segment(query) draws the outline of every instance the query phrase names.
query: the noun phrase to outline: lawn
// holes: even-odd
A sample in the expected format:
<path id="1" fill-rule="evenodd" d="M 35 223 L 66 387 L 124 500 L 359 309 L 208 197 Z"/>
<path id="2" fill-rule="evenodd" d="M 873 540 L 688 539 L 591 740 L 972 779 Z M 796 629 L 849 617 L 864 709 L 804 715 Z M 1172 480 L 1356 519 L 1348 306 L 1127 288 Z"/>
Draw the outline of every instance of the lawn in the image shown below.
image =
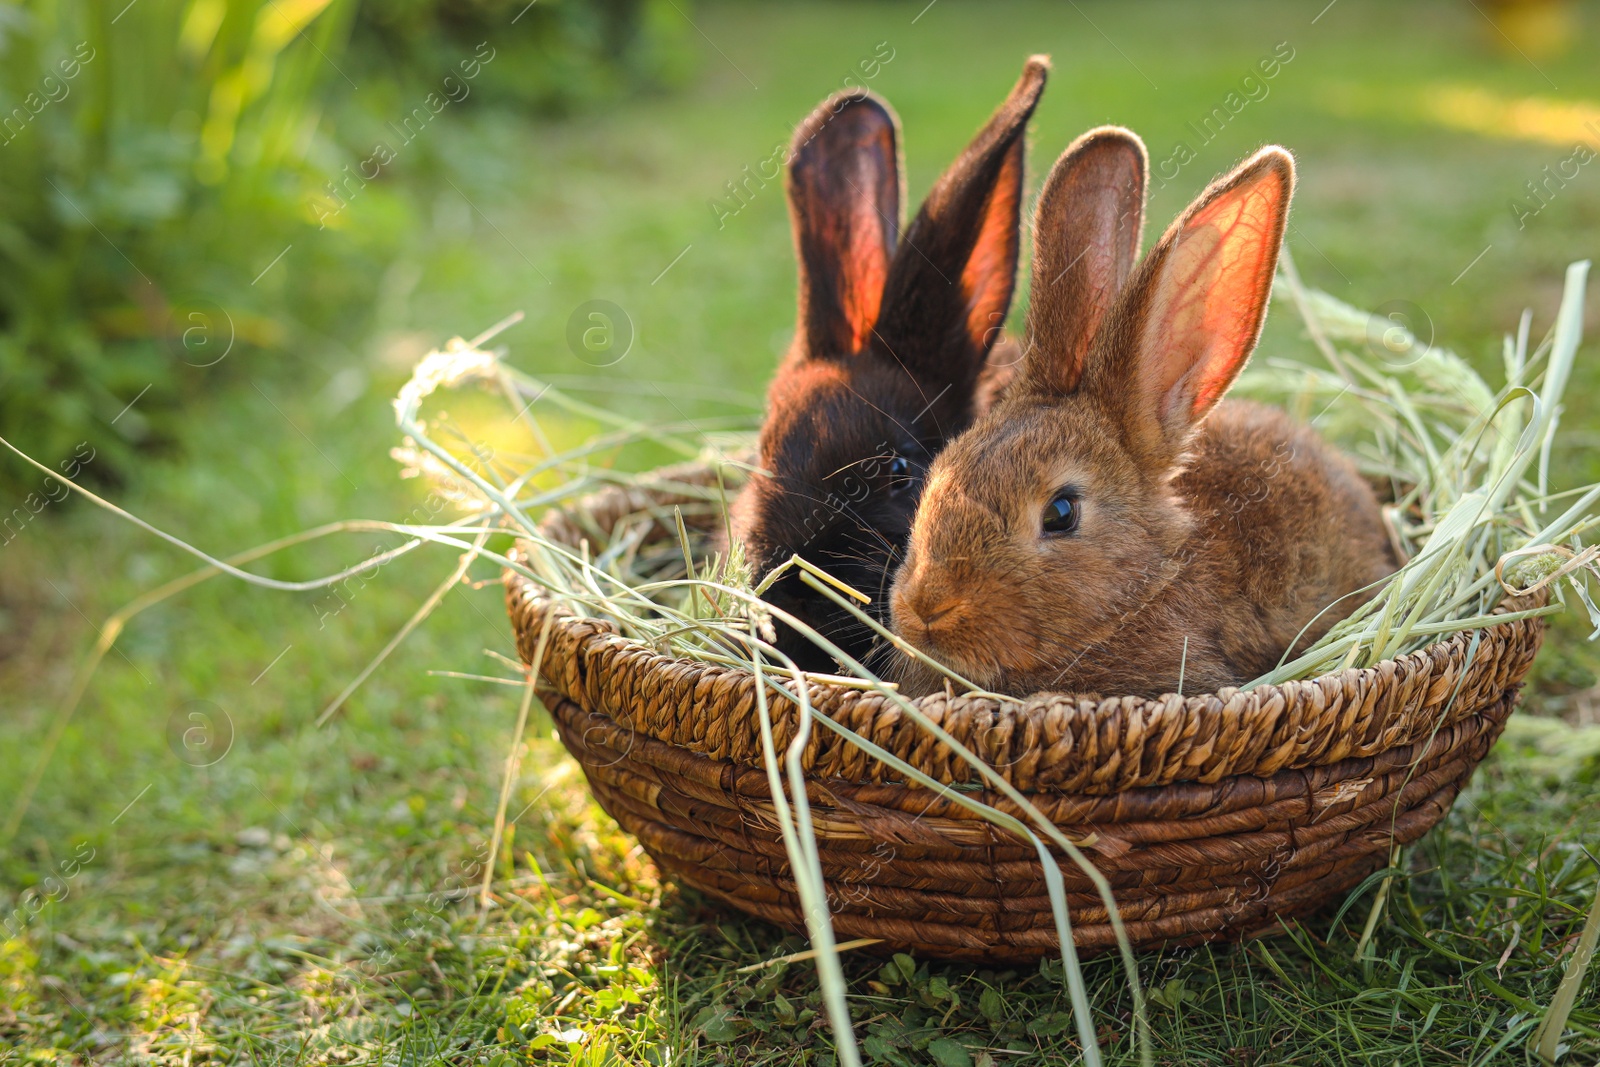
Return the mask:
<path id="1" fill-rule="evenodd" d="M 1534 201 L 1525 186 L 1600 137 L 1600 7 L 1582 8 L 1579 38 L 1565 57 L 1531 59 L 1504 48 L 1474 3 L 916 3 L 686 6 L 696 73 L 680 90 L 546 120 L 491 107 L 451 109 L 425 130 L 444 169 L 406 166 L 345 209 L 407 219 L 357 341 L 315 335 L 230 356 L 223 384 L 186 412 L 180 442 L 105 491 L 127 510 L 219 556 L 342 518 L 402 519 L 427 493 L 399 476 L 389 399 L 422 352 L 523 311 L 503 337 L 511 362 L 610 406 L 656 420 L 758 418 L 764 381 L 792 333 L 794 268 L 780 183 L 744 183 L 817 100 L 877 63 L 868 84 L 898 108 L 913 204 L 1009 88 L 1028 53 L 1050 52 L 1055 68 L 1031 137 L 1030 188 L 1073 135 L 1110 121 L 1141 132 L 1157 169 L 1149 215 L 1157 231 L 1215 174 L 1261 143 L 1281 142 L 1298 154 L 1301 181 L 1288 245 L 1307 281 L 1354 305 L 1404 312 L 1415 329 L 1489 369 L 1525 307 L 1548 329 L 1567 262 L 1600 252 L 1600 163 Z M 8 920 L 0 941 L 0 1062 L 834 1063 L 812 966 L 769 962 L 806 947 L 801 939 L 727 914 L 661 880 L 646 855 L 599 810 L 541 714 L 530 728 L 500 853 L 486 857 L 517 707 L 515 690 L 435 673 L 502 674 L 513 650 L 496 574 L 479 569 L 324 725 L 315 721 L 457 562 L 448 552 L 403 557 L 330 594 L 270 592 L 213 579 L 132 618 L 66 723 L 76 677 L 108 616 L 141 594 L 190 571 L 194 561 L 121 520 L 78 502 L 53 505 L 0 551 L 0 870 Z M 1572 617 L 1552 635 L 1521 713 L 1444 824 L 1405 856 L 1370 944 L 1355 954 L 1375 893 L 1252 945 L 1142 957 L 1158 1063 L 1257 1064 L 1521 1063 L 1600 881 L 1581 844 L 1600 854 L 1600 659 Z M 1059 967 L 1003 970 L 849 956 L 856 1029 L 870 1058 L 893 1064 L 1075 1063 L 1079 1057 Z M 1600 482 L 1599 293 L 1593 293 L 1554 480 Z M 1107 1062 L 1136 1063 L 1125 975 L 1108 959 L 1087 966 Z M 255 566 L 280 580 L 331 572 L 362 560 L 382 536 L 358 533 L 289 550 Z M 633 346 L 607 367 L 568 346 L 569 322 L 593 299 L 622 309 Z M 1269 55 L 1280 70 L 1205 144 L 1194 128 Z M 1600 1058 L 1594 972 L 1570 1022 L 1568 1064 Z M 367 96 L 334 78 L 328 106 L 359 110 L 376 128 L 406 108 L 380 85 Z M 453 414 L 464 435 L 494 443 L 504 431 L 465 400 Z M 257 284 L 286 285 L 308 249 L 291 247 Z M 1304 349 L 1286 313 L 1269 321 L 1268 348 Z M 339 224 L 310 237 L 338 247 Z"/>

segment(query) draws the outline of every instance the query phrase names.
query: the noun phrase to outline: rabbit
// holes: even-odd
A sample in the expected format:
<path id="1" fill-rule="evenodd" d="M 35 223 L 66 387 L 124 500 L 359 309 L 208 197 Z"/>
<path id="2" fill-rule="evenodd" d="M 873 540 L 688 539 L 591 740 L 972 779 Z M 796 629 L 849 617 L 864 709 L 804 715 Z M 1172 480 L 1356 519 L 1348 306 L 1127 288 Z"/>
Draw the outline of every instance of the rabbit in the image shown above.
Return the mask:
<path id="1" fill-rule="evenodd" d="M 1057 161 L 1039 198 L 1023 367 L 1006 396 L 934 460 L 890 598 L 893 630 L 907 642 L 985 690 L 1021 695 L 1046 691 L 1150 697 L 1233 686 L 1271 670 L 1287 651 L 1307 646 L 1372 594 L 1369 588 L 1397 568 L 1379 502 L 1348 459 L 1278 410 L 1223 398 L 1255 348 L 1264 319 L 1294 182 L 1294 159 L 1281 147 L 1265 147 L 1205 190 L 1134 269 L 1137 246 L 1120 211 L 1131 187 L 1142 201 L 1149 166 L 1144 146 L 1131 131 L 1109 127 L 1085 133 Z M 906 655 L 894 667 L 904 693 L 925 694 L 945 684 L 927 665 Z"/>
<path id="2" fill-rule="evenodd" d="M 902 187 L 898 120 L 886 101 L 861 89 L 835 94 L 816 109 L 794 134 L 786 183 L 798 261 L 798 322 L 794 341 L 770 385 L 756 472 L 732 503 L 730 525 L 758 579 L 797 553 L 873 599 L 869 610 L 884 620 L 883 599 L 910 525 L 928 462 L 1003 386 L 1021 355 L 1015 345 L 1000 341 L 1004 355 L 990 361 L 1012 298 L 1019 252 L 1025 129 L 1048 79 L 1048 57 L 1034 56 L 1003 104 L 933 187 L 904 236 L 899 235 Z M 870 628 L 790 574 L 767 590 L 767 601 L 803 620 L 858 661 L 873 657 L 878 640 Z M 831 657 L 796 630 L 779 624 L 777 646 L 806 670 L 837 670 Z"/>

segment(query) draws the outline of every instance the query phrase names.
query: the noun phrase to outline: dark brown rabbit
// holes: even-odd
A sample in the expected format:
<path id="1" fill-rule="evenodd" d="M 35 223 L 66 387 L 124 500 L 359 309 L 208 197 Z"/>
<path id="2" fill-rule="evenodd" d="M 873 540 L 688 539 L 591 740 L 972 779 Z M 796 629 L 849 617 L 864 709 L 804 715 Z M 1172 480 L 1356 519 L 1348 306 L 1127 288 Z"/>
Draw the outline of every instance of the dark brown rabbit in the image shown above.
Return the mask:
<path id="1" fill-rule="evenodd" d="M 885 102 L 862 89 L 838 94 L 819 106 L 794 134 L 786 184 L 798 257 L 799 291 L 796 337 L 768 392 L 768 412 L 760 437 L 759 468 L 733 507 L 733 526 L 758 577 L 797 553 L 869 596 L 878 615 L 913 516 L 927 465 L 950 437 L 967 427 L 1017 356 L 989 363 L 1012 297 L 1018 256 L 1026 124 L 1046 83 L 1048 61 L 1034 56 L 1004 103 L 934 186 L 904 236 L 899 234 L 902 187 L 896 116 Z M 773 585 L 766 599 L 819 630 L 854 658 L 867 659 L 876 643 L 871 629 L 791 576 Z M 808 670 L 834 670 L 832 658 L 792 629 L 780 625 L 778 646 Z"/>
<path id="2" fill-rule="evenodd" d="M 1033 281 L 1022 373 L 1002 400 L 935 460 L 891 598 L 894 630 L 917 647 L 982 687 L 1019 695 L 1048 690 L 1155 696 L 1179 690 L 1207 692 L 1269 671 L 1289 649 L 1307 645 L 1371 594 L 1359 592 L 1396 568 L 1379 505 L 1350 463 L 1313 433 L 1273 409 L 1221 399 L 1249 358 L 1263 322 L 1293 186 L 1293 158 L 1281 148 L 1265 148 L 1205 190 L 1134 270 L 1125 227 L 1116 222 L 1120 188 L 1143 185 L 1148 161 L 1142 143 L 1129 131 L 1109 128 L 1088 133 L 1067 150 L 1048 177 L 1036 215 Z M 943 683 L 909 658 L 899 665 L 907 691 L 921 693 Z"/>

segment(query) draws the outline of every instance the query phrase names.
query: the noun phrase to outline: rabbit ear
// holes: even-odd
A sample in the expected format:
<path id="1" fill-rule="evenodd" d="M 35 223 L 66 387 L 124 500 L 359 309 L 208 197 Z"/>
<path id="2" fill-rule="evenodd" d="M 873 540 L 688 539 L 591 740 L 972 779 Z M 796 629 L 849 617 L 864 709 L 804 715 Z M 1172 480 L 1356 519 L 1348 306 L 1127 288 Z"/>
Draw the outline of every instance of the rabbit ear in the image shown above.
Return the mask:
<path id="1" fill-rule="evenodd" d="M 921 382 L 951 382 L 968 389 L 984 365 L 986 355 L 999 336 L 1015 286 L 1023 186 L 1026 127 L 1045 86 L 1049 70 L 1048 56 L 1031 56 L 1012 91 L 975 138 L 935 184 L 901 242 L 890 271 L 878 334 L 879 345 Z"/>
<path id="2" fill-rule="evenodd" d="M 787 188 L 798 259 L 799 281 L 798 342 L 812 357 L 829 358 L 858 353 L 865 345 L 878 318 L 890 259 L 897 239 L 901 200 L 898 121 L 886 102 L 863 90 L 838 93 L 821 104 L 797 129 L 791 146 Z"/>
<path id="3" fill-rule="evenodd" d="M 1117 127 L 1102 127 L 1083 134 L 1060 157 L 1046 181 L 1035 213 L 1035 251 L 1028 318 L 1024 377 L 1034 388 L 1053 394 L 1071 393 L 1079 384 L 1087 352 L 1105 316 L 1121 294 L 1133 270 L 1141 242 L 1149 160 L 1143 142 L 1131 131 Z"/>
<path id="4" fill-rule="evenodd" d="M 1168 461 L 1180 452 L 1194 428 L 1224 395 L 1252 354 L 1264 320 L 1294 183 L 1293 158 L 1285 149 L 1274 146 L 1262 149 L 1228 175 L 1218 180 L 1176 221 L 1146 259 L 1117 312 L 1117 325 L 1095 349 L 1097 392 L 1123 405 L 1132 434 L 1154 461 Z"/>

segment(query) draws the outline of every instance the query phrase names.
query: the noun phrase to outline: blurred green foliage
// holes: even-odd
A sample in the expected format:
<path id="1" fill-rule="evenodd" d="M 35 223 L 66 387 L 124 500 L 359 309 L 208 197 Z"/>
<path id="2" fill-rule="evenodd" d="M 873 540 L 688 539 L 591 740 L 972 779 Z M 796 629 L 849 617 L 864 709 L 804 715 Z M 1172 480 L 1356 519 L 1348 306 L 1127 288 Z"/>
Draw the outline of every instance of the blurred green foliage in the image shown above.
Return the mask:
<path id="1" fill-rule="evenodd" d="M 415 108 L 467 102 L 461 67 L 476 54 L 512 55 L 482 66 L 469 90 L 538 111 L 555 111 L 681 77 L 673 5 L 643 0 L 570 0 L 553 3 L 425 0 L 359 5 L 354 0 L 76 0 L 35 0 L 0 8 L 0 433 L 50 466 L 89 440 L 97 452 L 87 474 L 103 480 L 126 470 L 139 448 L 171 444 L 192 398 L 238 371 L 245 353 L 262 355 L 313 336 L 352 341 L 363 334 L 380 279 L 415 208 L 396 195 L 367 194 L 363 210 L 339 218 L 339 240 L 323 239 L 327 216 L 381 175 L 366 134 L 387 119 L 397 124 Z M 39 476 L 7 463 L 0 484 L 10 494 L 38 488 Z M 271 269 L 292 251 L 291 269 Z"/>
<path id="2" fill-rule="evenodd" d="M 103 477 L 128 463 L 133 445 L 170 437 L 168 422 L 186 397 L 218 375 L 215 361 L 229 344 L 272 343 L 281 331 L 250 288 L 256 272 L 290 237 L 301 216 L 309 143 L 316 133 L 311 94 L 329 73 L 319 52 L 337 51 L 349 25 L 350 5 L 342 0 L 144 0 L 137 9 L 80 0 L 39 0 L 8 9 L 0 43 L 0 79 L 4 92 L 0 176 L 0 424 L 7 436 L 48 463 L 88 438 L 99 448 L 94 471 Z"/>
<path id="3" fill-rule="evenodd" d="M 427 0 L 390 0 L 362 5 L 356 20 L 356 48 L 367 58 L 383 57 L 391 75 L 427 77 L 431 70 L 447 71 L 482 41 L 511 54 L 510 60 L 486 72 L 476 90 L 499 102 L 510 102 L 537 113 L 567 115 L 581 106 L 635 92 L 681 85 L 689 74 L 688 26 L 680 9 L 668 0 Z"/>

